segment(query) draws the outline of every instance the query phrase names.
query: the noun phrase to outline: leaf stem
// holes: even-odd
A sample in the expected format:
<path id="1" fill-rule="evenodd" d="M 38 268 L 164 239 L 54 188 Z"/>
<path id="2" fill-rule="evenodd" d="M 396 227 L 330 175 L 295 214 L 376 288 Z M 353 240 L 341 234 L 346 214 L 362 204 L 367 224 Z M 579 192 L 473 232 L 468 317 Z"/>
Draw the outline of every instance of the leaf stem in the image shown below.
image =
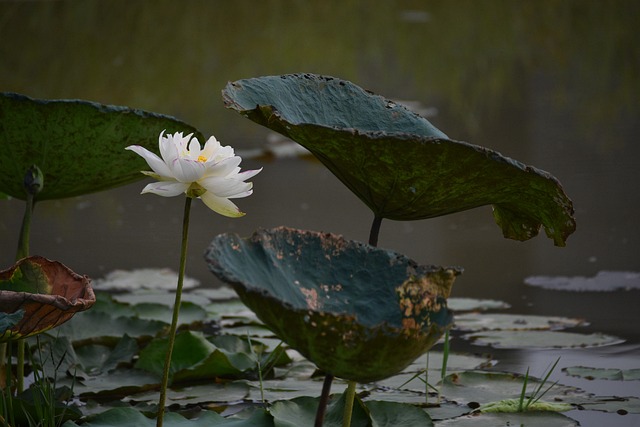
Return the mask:
<path id="1" fill-rule="evenodd" d="M 164 418 L 167 390 L 169 379 L 171 361 L 177 327 L 181 301 L 181 296 L 184 280 L 186 261 L 188 238 L 190 211 L 192 198 L 186 197 L 185 202 L 183 218 L 181 253 L 177 287 L 175 297 L 172 320 L 169 335 L 169 342 L 165 362 L 162 381 L 160 391 L 160 397 L 158 405 L 158 412 L 156 426 L 162 427 Z"/>
<path id="2" fill-rule="evenodd" d="M 375 215 L 371 226 L 369 240 L 369 245 L 373 246 L 377 246 L 379 234 L 381 223 L 383 219 L 382 217 Z"/>
<path id="3" fill-rule="evenodd" d="M 324 379 L 323 386 L 318 407 L 315 420 L 314 427 L 322 427 L 324 421 L 324 417 L 329 398 L 332 383 L 334 376 L 330 374 L 326 374 Z"/>
<path id="4" fill-rule="evenodd" d="M 17 251 L 15 260 L 17 261 L 29 256 L 30 227 L 34 205 L 34 195 L 28 191 L 26 193 L 26 205 L 21 228 Z M 16 389 L 18 394 L 24 390 L 24 358 L 25 354 L 24 349 L 24 340 L 20 338 L 17 342 L 17 355 L 16 378 Z"/>
<path id="5" fill-rule="evenodd" d="M 356 381 L 349 381 L 345 397 L 345 405 L 343 417 L 343 427 L 350 427 L 354 403 L 356 388 Z"/>

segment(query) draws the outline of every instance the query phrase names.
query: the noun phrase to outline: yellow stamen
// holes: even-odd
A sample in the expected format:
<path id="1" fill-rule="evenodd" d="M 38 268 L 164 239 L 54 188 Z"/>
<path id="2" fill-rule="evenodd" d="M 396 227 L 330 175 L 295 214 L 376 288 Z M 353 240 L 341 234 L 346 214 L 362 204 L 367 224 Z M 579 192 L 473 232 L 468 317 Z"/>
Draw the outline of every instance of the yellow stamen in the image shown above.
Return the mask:
<path id="1" fill-rule="evenodd" d="M 203 163 L 207 161 L 207 158 L 204 156 L 200 155 L 197 159 L 198 162 L 202 162 Z"/>

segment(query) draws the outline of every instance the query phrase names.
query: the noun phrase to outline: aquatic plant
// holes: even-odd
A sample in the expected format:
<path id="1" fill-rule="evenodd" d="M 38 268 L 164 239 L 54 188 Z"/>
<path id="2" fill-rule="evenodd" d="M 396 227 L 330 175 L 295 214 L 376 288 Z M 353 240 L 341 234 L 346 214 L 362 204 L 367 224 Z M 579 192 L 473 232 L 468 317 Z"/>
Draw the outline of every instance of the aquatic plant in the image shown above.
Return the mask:
<path id="1" fill-rule="evenodd" d="M 436 217 L 485 205 L 492 205 L 494 218 L 506 238 L 526 240 L 537 235 L 541 226 L 557 246 L 564 246 L 567 238 L 575 229 L 572 203 L 557 180 L 548 173 L 506 157 L 490 149 L 450 139 L 427 120 L 396 103 L 365 90 L 350 82 L 332 77 L 306 73 L 253 78 L 230 82 L 222 92 L 225 105 L 246 117 L 297 142 L 309 150 L 339 179 L 370 208 L 374 216 L 369 237 L 369 244 L 376 247 L 381 223 L 384 218 L 395 220 L 416 220 Z M 298 340 L 321 341 L 316 335 L 318 320 L 311 320 L 311 312 L 294 337 L 279 327 L 280 319 L 267 316 L 261 310 L 262 305 L 254 303 L 252 307 L 269 327 L 295 348 Z M 324 366 L 327 373 L 315 425 L 320 427 L 334 372 L 339 369 L 334 365 Z M 344 425 L 349 425 L 355 383 L 349 383 Z M 209 256 L 216 274 L 238 287 L 238 277 L 220 269 Z M 260 297 L 265 301 L 276 297 L 271 289 Z M 262 255 L 252 254 L 257 260 L 243 259 L 243 263 L 256 264 Z M 310 359 L 321 366 L 322 358 L 306 353 Z M 303 260 L 307 248 L 299 248 L 295 253 Z M 244 283 L 264 283 L 269 281 L 263 276 L 259 282 L 254 278 Z M 351 369 L 358 370 L 359 360 L 350 362 Z M 354 283 L 353 279 L 339 284 L 345 288 Z M 326 294 L 323 300 L 343 296 Z M 379 293 L 379 288 L 371 287 L 370 293 Z M 280 296 L 283 302 L 290 303 L 288 297 Z M 316 278 L 322 284 L 323 276 Z M 316 302 L 319 308 L 325 303 Z M 283 280 L 280 287 L 289 282 Z"/>
<path id="2" fill-rule="evenodd" d="M 119 150 L 132 143 L 147 146 L 152 139 L 147 132 L 158 127 L 174 126 L 178 130 L 196 131 L 189 126 L 171 117 L 123 107 L 110 106 L 82 100 L 42 100 L 4 91 L 0 96 L 0 149 L 3 154 L 0 158 L 0 195 L 25 200 L 26 204 L 16 255 L 16 264 L 8 269 L 4 281 L 2 310 L 6 319 L 8 313 L 17 313 L 21 307 L 15 301 L 26 302 L 23 321 L 14 324 L 14 317 L 2 332 L 5 339 L 18 338 L 17 347 L 18 361 L 16 379 L 18 392 L 23 390 L 24 364 L 24 337 L 58 325 L 67 320 L 77 311 L 89 308 L 95 302 L 88 278 L 80 278 L 85 294 L 73 294 L 74 285 L 69 288 L 70 303 L 64 300 L 67 292 L 66 287 L 76 280 L 77 275 L 60 264 L 41 262 L 41 258 L 29 259 L 29 238 L 32 215 L 36 202 L 74 196 L 107 189 L 140 179 L 138 172 L 140 168 L 139 160 L 126 159 Z M 6 356 L 5 344 L 0 344 L 0 373 Z M 45 309 L 33 309 L 33 304 L 39 304 Z"/>
<path id="3" fill-rule="evenodd" d="M 157 426 L 163 426 L 167 388 L 169 381 L 171 361 L 176 335 L 186 263 L 191 202 L 193 198 L 200 198 L 210 209 L 224 216 L 237 217 L 245 215 L 228 199 L 248 196 L 252 194 L 252 184 L 243 181 L 256 175 L 262 169 L 240 172 L 241 157 L 235 155 L 233 148 L 229 146 L 221 146 L 213 136 L 208 139 L 203 149 L 196 137 L 191 134 L 184 136 L 180 133 L 164 135 L 164 130 L 159 137 L 159 148 L 162 158 L 140 146 L 129 146 L 125 148 L 143 157 L 153 172 L 142 172 L 159 180 L 159 182 L 148 184 L 141 193 L 148 192 L 166 197 L 176 196 L 186 194 L 183 217 L 181 249 L 177 284 L 168 344 L 164 365 L 162 381 L 160 387 L 161 392 L 158 405 Z"/>

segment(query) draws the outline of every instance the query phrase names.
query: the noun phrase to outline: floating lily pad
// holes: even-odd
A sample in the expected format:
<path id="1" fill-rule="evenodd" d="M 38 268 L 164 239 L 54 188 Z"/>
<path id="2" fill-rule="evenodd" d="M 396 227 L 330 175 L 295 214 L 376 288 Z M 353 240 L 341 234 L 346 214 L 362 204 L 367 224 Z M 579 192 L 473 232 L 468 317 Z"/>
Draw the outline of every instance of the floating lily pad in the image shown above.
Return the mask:
<path id="1" fill-rule="evenodd" d="M 490 331 L 467 334 L 462 337 L 477 345 L 491 346 L 497 348 L 537 348 L 541 349 L 548 348 L 576 348 L 595 347 L 619 344 L 625 340 L 614 336 L 598 333 L 586 334 L 552 331 L 518 331 L 502 330 L 500 331 Z"/>
<path id="2" fill-rule="evenodd" d="M 447 376 L 442 384 L 441 391 L 448 401 L 454 401 L 460 404 L 466 404 L 473 403 L 482 404 L 520 397 L 525 378 L 520 375 L 500 372 L 470 371 L 466 372 L 454 373 Z M 544 400 L 562 402 L 569 397 L 577 397 L 587 401 L 591 397 L 577 388 L 556 384 L 544 396 Z M 539 386 L 540 380 L 529 376 L 527 383 L 527 398 Z M 543 390 L 552 384 L 550 382 Z"/>
<path id="3" fill-rule="evenodd" d="M 21 259 L 9 269 L 0 271 L 0 312 L 9 313 L 20 311 L 24 312 L 19 321 L 5 330 L 0 337 L 0 342 L 14 339 L 23 338 L 43 332 L 67 322 L 78 312 L 89 309 L 95 302 L 95 295 L 91 287 L 91 280 L 86 276 L 80 276 L 61 263 L 36 256 Z"/>
<path id="4" fill-rule="evenodd" d="M 130 145 L 141 145 L 154 152 L 158 152 L 158 137 L 161 131 L 193 133 L 203 142 L 204 138 L 196 129 L 172 117 L 129 108 L 106 105 L 80 100 L 40 100 L 13 93 L 0 93 L 0 149 L 3 154 L 0 158 L 0 191 L 18 199 L 24 199 L 26 195 L 23 185 L 23 177 L 30 166 L 36 164 L 44 174 L 46 184 L 37 196 L 38 200 L 65 198 L 107 189 L 145 178 L 139 171 L 149 169 L 143 159 L 138 156 L 127 155 L 124 148 Z"/>
<path id="5" fill-rule="evenodd" d="M 400 426 L 409 427 L 425 427 L 434 426 L 427 413 L 416 407 L 408 404 L 392 402 L 369 401 L 365 403 L 356 398 L 350 426 L 357 427 L 361 426 L 392 427 Z M 318 398 L 300 397 L 294 399 L 275 402 L 269 410 L 273 416 L 275 424 L 280 427 L 310 427 L 314 425 L 315 414 L 318 406 Z M 328 406 L 323 427 L 343 427 L 344 395 L 335 397 Z"/>
<path id="6" fill-rule="evenodd" d="M 565 373 L 571 376 L 583 378 L 590 380 L 612 380 L 623 381 L 640 380 L 640 369 L 611 369 L 577 366 L 563 368 Z"/>
<path id="7" fill-rule="evenodd" d="M 199 413 L 197 418 L 191 419 L 187 419 L 179 414 L 171 412 L 166 413 L 163 424 L 167 427 L 208 427 L 212 426 L 229 427 L 273 427 L 273 422 L 271 416 L 265 411 L 255 411 L 253 415 L 246 419 L 232 418 L 234 419 L 225 418 L 214 412 L 210 411 L 204 411 Z M 81 424 L 82 427 L 154 427 L 156 424 L 156 420 L 147 417 L 140 412 L 132 408 L 114 408 L 90 418 Z M 78 427 L 78 424 L 71 422 L 67 422 L 64 427 Z"/>
<path id="8" fill-rule="evenodd" d="M 235 288 L 241 299 L 278 337 L 312 361 L 322 370 L 342 378 L 363 382 L 383 379 L 400 371 L 432 346 L 450 325 L 452 318 L 445 301 L 459 269 L 420 265 L 402 255 L 344 239 L 337 235 L 281 228 L 257 231 L 249 240 L 230 234 L 219 235 L 213 241 L 205 256 L 212 272 Z"/>
<path id="9" fill-rule="evenodd" d="M 474 414 L 442 421 L 438 423 L 438 427 L 485 427 L 508 426 L 545 427 L 575 427 L 580 425 L 578 422 L 562 414 L 551 412 L 549 413 L 519 413 L 515 414 L 505 413 Z"/>
<path id="10" fill-rule="evenodd" d="M 79 314 L 73 319 L 60 327 L 56 330 L 56 334 L 64 335 L 74 342 L 78 342 L 88 340 L 100 340 L 112 343 L 117 342 L 125 333 L 134 338 L 153 337 L 168 326 L 163 322 L 152 320 L 141 319 L 136 317 L 118 316 L 111 316 L 107 313 L 101 312 L 94 312 L 90 310 Z"/>
<path id="11" fill-rule="evenodd" d="M 102 290 L 111 290 L 132 291 L 140 289 L 165 290 L 173 290 L 177 287 L 178 274 L 170 269 L 136 269 L 134 270 L 115 270 L 109 273 L 103 278 L 95 280 L 94 288 Z M 196 279 L 185 277 L 183 287 L 185 290 L 197 287 L 199 283 Z"/>
<path id="12" fill-rule="evenodd" d="M 258 368 L 257 360 L 254 356 L 247 340 L 236 336 L 219 336 L 208 339 L 200 332 L 187 331 L 177 334 L 170 369 L 170 373 L 174 382 L 213 379 L 219 377 L 228 377 L 237 378 Z M 163 371 L 168 339 L 163 337 L 154 340 L 141 351 L 135 366 L 161 376 Z M 289 363 L 289 358 L 283 358 L 277 361 L 281 364 Z M 258 342 L 252 342 L 253 347 L 262 345 Z"/>
<path id="13" fill-rule="evenodd" d="M 239 381 L 221 383 L 213 382 L 208 382 L 204 384 L 196 384 L 185 387 L 167 390 L 166 402 L 167 406 L 176 405 L 183 407 L 190 405 L 201 405 L 212 402 L 236 402 L 246 398 L 249 393 L 249 385 Z M 157 404 L 159 397 L 159 390 L 152 391 L 130 395 L 123 399 L 124 402 L 148 402 L 152 404 Z"/>
<path id="14" fill-rule="evenodd" d="M 168 292 L 163 290 L 144 290 L 140 289 L 135 291 L 113 295 L 112 298 L 116 301 L 133 305 L 144 303 L 154 303 L 166 305 L 168 307 L 172 308 L 175 301 L 175 296 L 172 292 Z M 182 296 L 182 301 L 204 306 L 210 302 L 209 299 L 201 295 L 185 292 Z"/>
<path id="15" fill-rule="evenodd" d="M 640 414 L 640 398 L 632 396 L 627 396 L 623 397 L 619 396 L 595 396 L 591 399 L 586 401 L 584 400 L 577 401 L 576 404 L 582 409 L 613 413 L 624 414 L 629 413 L 636 414 Z"/>
<path id="16" fill-rule="evenodd" d="M 488 314 L 466 313 L 464 314 L 456 315 L 456 329 L 463 331 L 476 331 L 509 330 L 513 331 L 522 330 L 554 330 L 580 326 L 586 323 L 583 319 L 576 319 L 561 317 L 549 316 L 506 314 Z"/>
<path id="17" fill-rule="evenodd" d="M 502 301 L 487 299 L 463 298 L 448 298 L 448 307 L 455 312 L 474 311 L 496 310 L 501 309 L 507 309 L 511 307 L 508 303 Z"/>
<path id="18" fill-rule="evenodd" d="M 291 74 L 247 79 L 229 83 L 223 91 L 225 105 L 252 120 L 292 139 L 308 149 L 379 217 L 397 220 L 415 220 L 435 217 L 486 205 L 493 205 L 495 219 L 506 237 L 519 240 L 527 240 L 537 235 L 541 224 L 556 245 L 564 246 L 567 238 L 575 229 L 572 203 L 557 180 L 548 173 L 506 157 L 490 149 L 450 139 L 424 118 L 393 102 L 364 90 L 350 82 L 331 77 L 311 74 Z"/>
<path id="19" fill-rule="evenodd" d="M 532 276 L 525 279 L 527 285 L 539 287 L 552 290 L 569 291 L 588 291 L 592 292 L 603 291 L 608 291 L 640 289 L 640 273 L 627 271 L 600 271 L 593 277 L 576 276 L 572 277 L 560 276 Z"/>
<path id="20" fill-rule="evenodd" d="M 155 303 L 139 303 L 132 307 L 137 316 L 142 319 L 158 320 L 168 324 L 170 324 L 172 319 L 172 308 L 163 304 Z M 181 302 L 180 315 L 178 320 L 179 324 L 190 324 L 196 322 L 203 322 L 207 317 L 207 313 L 202 307 L 189 301 Z"/>
<path id="21" fill-rule="evenodd" d="M 150 390 L 157 388 L 160 381 L 159 377 L 155 375 L 139 369 L 114 369 L 108 373 L 95 376 L 90 376 L 80 379 L 76 378 L 63 380 L 58 379 L 57 382 L 63 384 L 68 383 L 69 386 L 73 387 L 74 393 L 82 398 L 118 399 L 125 396 Z"/>
<path id="22" fill-rule="evenodd" d="M 441 370 L 444 356 L 442 352 L 430 351 L 417 359 L 401 373 L 377 383 L 380 386 L 387 388 L 408 390 L 423 393 L 425 390 L 424 380 L 425 376 L 424 371 L 427 365 L 427 356 L 429 364 L 428 379 L 429 384 L 434 385 L 438 383 L 441 379 Z M 491 359 L 488 357 L 484 357 L 462 354 L 450 353 L 447 357 L 447 373 L 459 371 L 480 369 L 491 365 Z M 421 395 L 422 401 L 424 402 L 424 395 Z"/>

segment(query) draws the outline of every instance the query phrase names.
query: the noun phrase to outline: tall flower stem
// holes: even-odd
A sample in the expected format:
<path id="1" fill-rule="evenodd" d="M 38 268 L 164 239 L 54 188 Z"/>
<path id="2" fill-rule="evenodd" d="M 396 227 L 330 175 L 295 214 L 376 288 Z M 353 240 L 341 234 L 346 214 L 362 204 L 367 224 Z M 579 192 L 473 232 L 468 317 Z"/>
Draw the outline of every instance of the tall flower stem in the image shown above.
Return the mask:
<path id="1" fill-rule="evenodd" d="M 328 373 L 325 377 L 315 420 L 314 427 L 322 427 L 325 413 L 329 398 L 332 383 L 334 376 Z M 377 215 L 375 215 L 371 226 L 368 245 L 377 246 L 380 229 L 383 218 Z M 351 396 L 347 395 L 346 397 L 349 402 L 346 403 L 353 408 L 353 401 L 355 394 L 355 384 L 354 382 Z M 349 412 L 349 425 L 350 423 L 351 412 Z M 348 386 L 351 387 L 351 381 Z"/>
<path id="2" fill-rule="evenodd" d="M 158 412 L 156 426 L 162 427 L 165 410 L 166 397 L 169 379 L 171 360 L 175 339 L 181 302 L 181 296 L 183 287 L 188 241 L 188 236 L 190 212 L 192 197 L 186 197 L 185 202 L 183 218 L 181 253 L 177 285 L 173 310 L 172 321 L 169 334 L 169 341 L 165 361 L 162 381 L 160 391 L 160 397 L 158 405 Z"/>

